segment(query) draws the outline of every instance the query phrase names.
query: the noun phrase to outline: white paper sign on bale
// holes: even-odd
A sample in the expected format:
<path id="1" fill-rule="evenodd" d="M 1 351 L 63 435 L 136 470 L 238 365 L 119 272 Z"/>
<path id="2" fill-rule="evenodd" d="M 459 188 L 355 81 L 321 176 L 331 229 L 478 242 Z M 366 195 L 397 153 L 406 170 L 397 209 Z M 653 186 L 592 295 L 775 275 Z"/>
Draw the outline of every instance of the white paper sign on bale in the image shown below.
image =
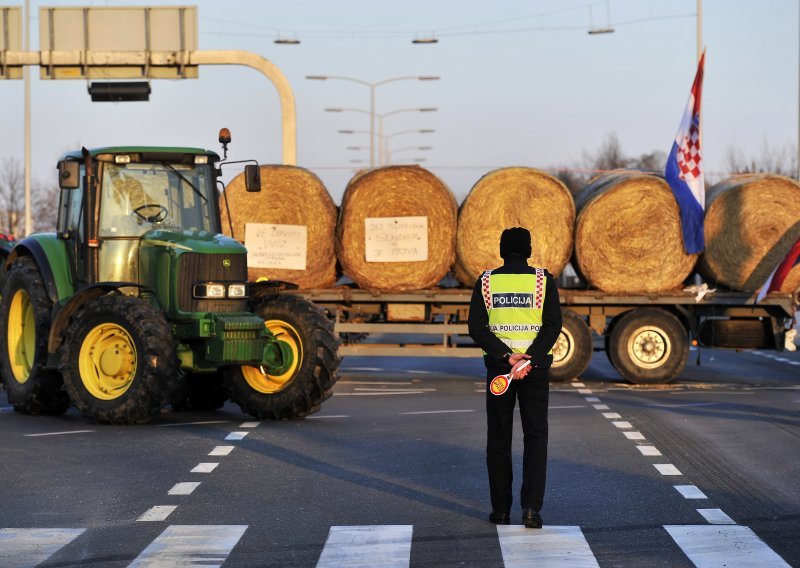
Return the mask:
<path id="1" fill-rule="evenodd" d="M 395 262 L 428 261 L 428 218 L 424 216 L 405 217 L 365 218 L 365 256 L 367 262 Z"/>
<path id="2" fill-rule="evenodd" d="M 300 270 L 306 270 L 307 236 L 307 226 L 301 225 L 267 224 L 259 223 L 245 223 L 245 243 L 248 253 L 247 266 L 261 268 L 274 268 Z"/>

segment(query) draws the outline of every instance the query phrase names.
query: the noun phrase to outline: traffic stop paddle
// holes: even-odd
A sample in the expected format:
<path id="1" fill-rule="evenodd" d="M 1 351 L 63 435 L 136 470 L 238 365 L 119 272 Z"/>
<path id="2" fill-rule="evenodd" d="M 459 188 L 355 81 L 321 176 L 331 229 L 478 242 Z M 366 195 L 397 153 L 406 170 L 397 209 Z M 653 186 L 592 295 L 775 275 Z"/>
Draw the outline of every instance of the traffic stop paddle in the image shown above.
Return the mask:
<path id="1" fill-rule="evenodd" d="M 517 371 L 522 369 L 529 365 L 532 362 L 528 359 L 523 363 L 509 373 L 496 376 L 490 383 L 490 392 L 494 395 L 498 396 L 503 394 L 508 390 L 510 383 L 512 373 L 516 370 Z"/>

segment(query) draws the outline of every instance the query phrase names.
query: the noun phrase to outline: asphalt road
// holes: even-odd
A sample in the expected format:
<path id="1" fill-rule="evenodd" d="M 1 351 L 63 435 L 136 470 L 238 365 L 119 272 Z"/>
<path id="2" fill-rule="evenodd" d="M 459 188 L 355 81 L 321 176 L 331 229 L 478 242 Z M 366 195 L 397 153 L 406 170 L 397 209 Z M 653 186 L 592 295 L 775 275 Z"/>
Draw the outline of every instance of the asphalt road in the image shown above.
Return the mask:
<path id="1" fill-rule="evenodd" d="M 71 411 L 57 418 L 14 414 L 0 394 L 0 566 L 306 566 L 649 566 L 800 566 L 800 354 L 703 352 L 700 368 L 693 359 L 678 383 L 664 387 L 633 387 L 621 382 L 599 352 L 581 381 L 551 386 L 549 483 L 540 531 L 520 528 L 519 509 L 512 510 L 512 526 L 498 528 L 486 521 L 489 509 L 484 460 L 485 431 L 483 370 L 480 360 L 345 358 L 335 394 L 316 415 L 303 421 L 256 422 L 231 405 L 215 413 L 165 413 L 150 425 L 131 427 L 97 426 Z M 521 431 L 515 430 L 515 458 L 521 456 Z"/>

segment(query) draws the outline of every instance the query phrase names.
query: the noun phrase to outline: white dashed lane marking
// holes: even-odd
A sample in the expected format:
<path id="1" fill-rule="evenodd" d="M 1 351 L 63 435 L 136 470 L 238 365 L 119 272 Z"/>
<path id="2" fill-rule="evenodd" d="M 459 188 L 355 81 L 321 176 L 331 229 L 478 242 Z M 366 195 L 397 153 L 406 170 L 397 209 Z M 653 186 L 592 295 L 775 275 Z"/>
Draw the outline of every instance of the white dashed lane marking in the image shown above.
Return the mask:
<path id="1" fill-rule="evenodd" d="M 697 509 L 697 512 L 707 520 L 709 524 L 720 525 L 734 525 L 738 524 L 720 509 L 716 508 L 710 508 L 706 509 Z"/>
<path id="2" fill-rule="evenodd" d="M 630 422 L 626 421 L 615 421 L 613 422 L 612 422 L 614 426 L 620 429 L 628 429 L 632 428 L 632 424 Z"/>
<path id="3" fill-rule="evenodd" d="M 200 484 L 200 482 L 181 482 L 176 484 L 169 490 L 168 495 L 190 495 Z"/>
<path id="4" fill-rule="evenodd" d="M 752 530 L 744 526 L 690 525 L 665 525 L 664 527 L 676 543 L 697 568 L 745 567 L 791 568 L 788 564 L 762 541 Z"/>
<path id="5" fill-rule="evenodd" d="M 220 463 L 207 462 L 203 462 L 205 463 L 200 463 L 191 470 L 191 473 L 209 473 L 213 471 Z"/>
<path id="6" fill-rule="evenodd" d="M 241 440 L 245 438 L 247 436 L 248 432 L 235 431 L 228 434 L 225 438 L 225 440 Z"/>
<path id="7" fill-rule="evenodd" d="M 637 431 L 627 431 L 622 433 L 630 440 L 645 440 L 645 439 L 644 435 Z"/>
<path id="8" fill-rule="evenodd" d="M 315 416 L 310 416 L 305 419 L 325 419 L 346 418 L 350 418 L 350 415 L 313 415 Z"/>
<path id="9" fill-rule="evenodd" d="M 608 419 L 620 419 L 621 417 L 622 416 L 618 413 L 612 412 L 605 412 L 607 413 L 602 413 L 603 416 Z"/>
<path id="10" fill-rule="evenodd" d="M 471 413 L 476 411 L 472 409 L 459 409 L 457 410 L 440 410 L 422 411 L 402 412 L 398 414 L 403 415 L 416 415 L 437 414 L 460 413 Z"/>
<path id="11" fill-rule="evenodd" d="M 679 476 L 683 474 L 672 464 L 652 464 L 658 470 L 661 475 L 666 476 Z"/>
<path id="12" fill-rule="evenodd" d="M 137 521 L 146 522 L 154 522 L 163 521 L 178 507 L 171 505 L 161 505 L 152 507 L 138 518 Z"/>
<path id="13" fill-rule="evenodd" d="M 635 448 L 644 456 L 661 456 L 662 454 L 655 446 L 649 445 L 639 445 Z"/>
<path id="14" fill-rule="evenodd" d="M 185 422 L 186 423 L 175 423 L 161 424 L 157 426 L 164 427 L 188 426 L 197 425 L 217 424 L 226 423 L 230 422 L 226 420 L 213 420 L 211 421 Z"/>
<path id="15" fill-rule="evenodd" d="M 684 498 L 689 499 L 707 499 L 707 496 L 698 488 L 694 485 L 675 485 L 674 487 Z"/>
<path id="16" fill-rule="evenodd" d="M 30 437 L 39 437 L 50 436 L 65 435 L 74 434 L 91 433 L 95 430 L 77 430 L 75 431 L 65 431 L 42 433 L 30 434 L 26 434 L 23 436 Z"/>
<path id="17" fill-rule="evenodd" d="M 240 428 L 255 428 L 260 425 L 260 422 L 256 421 L 252 421 L 248 422 L 245 422 L 239 425 Z"/>
<path id="18" fill-rule="evenodd" d="M 235 446 L 217 446 L 207 455 L 212 456 L 226 456 L 230 454 L 233 450 Z"/>

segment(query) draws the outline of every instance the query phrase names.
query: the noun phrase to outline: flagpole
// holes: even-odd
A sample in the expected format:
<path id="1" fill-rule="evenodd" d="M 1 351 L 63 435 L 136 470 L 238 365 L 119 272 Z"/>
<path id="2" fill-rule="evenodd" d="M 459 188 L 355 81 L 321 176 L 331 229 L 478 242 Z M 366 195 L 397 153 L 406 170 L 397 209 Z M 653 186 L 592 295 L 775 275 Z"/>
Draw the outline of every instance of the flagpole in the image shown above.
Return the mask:
<path id="1" fill-rule="evenodd" d="M 702 44 L 702 0 L 696 0 L 696 9 L 697 13 L 696 20 L 696 34 L 697 38 L 696 53 L 696 61 L 699 62 L 702 54 L 703 49 Z"/>

